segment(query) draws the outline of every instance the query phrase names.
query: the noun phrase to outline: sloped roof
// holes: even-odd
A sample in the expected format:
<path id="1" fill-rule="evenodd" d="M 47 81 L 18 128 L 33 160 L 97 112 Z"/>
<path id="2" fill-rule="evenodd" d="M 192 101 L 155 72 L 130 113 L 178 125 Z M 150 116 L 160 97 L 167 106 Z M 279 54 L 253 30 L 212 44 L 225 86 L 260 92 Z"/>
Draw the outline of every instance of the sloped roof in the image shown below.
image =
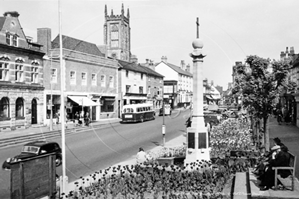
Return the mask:
<path id="1" fill-rule="evenodd" d="M 5 17 L 0 17 L 0 30 L 2 30 L 5 20 Z"/>
<path id="2" fill-rule="evenodd" d="M 183 70 L 178 66 L 168 63 L 162 61 L 162 62 L 161 62 L 157 64 L 155 65 L 157 65 L 163 62 L 164 64 L 165 64 L 174 70 L 178 73 L 183 75 L 193 77 L 193 75 L 189 72 Z"/>
<path id="3" fill-rule="evenodd" d="M 73 38 L 68 36 L 62 35 L 62 44 L 64 49 L 67 49 L 76 51 L 88 54 L 104 57 L 104 54 L 100 52 L 100 51 L 96 45 L 96 44 L 91 43 L 77 39 Z M 60 47 L 59 36 L 58 34 L 57 36 L 52 42 L 52 48 L 58 48 Z"/>
<path id="4" fill-rule="evenodd" d="M 139 64 L 133 63 L 134 62 L 129 62 L 121 60 L 117 60 L 123 69 L 142 73 L 149 75 L 151 75 L 157 77 L 161 77 L 163 78 L 164 76 L 151 69 L 146 67 Z"/>
<path id="5" fill-rule="evenodd" d="M 157 77 L 159 77 L 163 78 L 164 76 L 153 70 L 152 69 L 145 66 L 139 65 L 140 67 L 144 68 L 145 71 L 147 71 L 147 74 L 150 75 Z"/>
<path id="6" fill-rule="evenodd" d="M 137 64 L 132 62 L 129 62 L 121 60 L 117 60 L 121 66 L 123 68 L 127 70 L 138 72 L 147 74 L 146 73 L 146 71 L 141 67 Z"/>

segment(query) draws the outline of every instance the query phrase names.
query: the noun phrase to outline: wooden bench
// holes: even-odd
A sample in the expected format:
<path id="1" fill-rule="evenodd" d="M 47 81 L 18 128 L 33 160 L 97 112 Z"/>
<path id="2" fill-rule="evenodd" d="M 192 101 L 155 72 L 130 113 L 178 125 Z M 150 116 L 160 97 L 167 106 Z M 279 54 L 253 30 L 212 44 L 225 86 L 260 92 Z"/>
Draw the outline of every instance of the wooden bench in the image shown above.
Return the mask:
<path id="1" fill-rule="evenodd" d="M 275 170 L 275 191 L 278 187 L 278 179 L 282 184 L 286 189 L 291 183 L 291 191 L 295 190 L 294 189 L 295 172 L 296 166 L 296 161 L 297 157 L 290 153 L 289 152 L 290 157 L 289 164 L 288 168 L 287 166 L 274 167 L 271 169 Z M 278 170 L 290 170 L 291 174 L 291 181 L 289 177 L 285 178 L 283 178 L 278 174 Z"/>

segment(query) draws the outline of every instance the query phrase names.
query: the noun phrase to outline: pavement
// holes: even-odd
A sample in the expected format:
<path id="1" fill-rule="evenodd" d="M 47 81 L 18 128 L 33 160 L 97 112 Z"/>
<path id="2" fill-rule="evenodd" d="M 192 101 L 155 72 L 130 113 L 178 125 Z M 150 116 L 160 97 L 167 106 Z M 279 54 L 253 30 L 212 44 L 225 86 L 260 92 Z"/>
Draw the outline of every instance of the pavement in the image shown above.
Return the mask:
<path id="1" fill-rule="evenodd" d="M 29 135 L 31 135 L 43 133 L 54 132 L 61 131 L 61 124 L 57 124 L 53 125 L 53 129 L 54 130 L 50 131 L 50 127 L 45 125 L 39 124 L 35 125 L 32 125 L 32 126 L 28 128 L 22 127 L 18 128 L 15 130 L 6 129 L 0 131 L 0 140 L 3 139 L 14 138 Z M 107 119 L 102 119 L 98 121 L 92 121 L 90 125 L 91 127 L 94 126 L 98 126 L 107 124 L 116 123 L 120 122 L 122 120 L 119 118 L 109 118 Z M 70 131 L 76 129 L 80 129 L 89 128 L 87 127 L 76 127 L 76 124 L 72 122 L 67 122 L 66 125 L 66 131 Z"/>

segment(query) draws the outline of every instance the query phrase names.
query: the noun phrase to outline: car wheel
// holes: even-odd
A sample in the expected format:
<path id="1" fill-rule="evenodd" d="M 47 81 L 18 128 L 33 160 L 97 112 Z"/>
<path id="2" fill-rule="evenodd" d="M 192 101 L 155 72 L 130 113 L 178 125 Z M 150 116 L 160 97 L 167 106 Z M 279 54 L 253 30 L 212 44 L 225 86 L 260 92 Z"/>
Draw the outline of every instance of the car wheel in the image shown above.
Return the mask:
<path id="1" fill-rule="evenodd" d="M 62 163 L 62 158 L 59 156 L 57 156 L 55 161 L 56 165 L 56 167 L 60 166 Z"/>

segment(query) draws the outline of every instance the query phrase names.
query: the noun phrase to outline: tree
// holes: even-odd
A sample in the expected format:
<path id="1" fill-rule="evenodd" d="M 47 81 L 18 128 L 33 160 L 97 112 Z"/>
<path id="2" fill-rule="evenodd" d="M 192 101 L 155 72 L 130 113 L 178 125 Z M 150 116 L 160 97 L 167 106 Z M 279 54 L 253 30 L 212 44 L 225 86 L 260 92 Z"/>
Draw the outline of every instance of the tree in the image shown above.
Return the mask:
<path id="1" fill-rule="evenodd" d="M 289 66 L 288 62 L 282 61 L 273 61 L 256 56 L 251 55 L 247 57 L 244 64 L 237 65 L 235 69 L 235 79 L 232 91 L 234 97 L 237 97 L 241 100 L 243 109 L 247 110 L 251 117 L 257 120 L 263 120 L 263 124 L 264 140 L 266 150 L 268 150 L 270 145 L 269 142 L 269 134 L 267 126 L 268 118 L 272 113 L 275 106 L 274 101 L 279 95 L 283 87 L 286 87 L 286 79 L 288 72 Z"/>

